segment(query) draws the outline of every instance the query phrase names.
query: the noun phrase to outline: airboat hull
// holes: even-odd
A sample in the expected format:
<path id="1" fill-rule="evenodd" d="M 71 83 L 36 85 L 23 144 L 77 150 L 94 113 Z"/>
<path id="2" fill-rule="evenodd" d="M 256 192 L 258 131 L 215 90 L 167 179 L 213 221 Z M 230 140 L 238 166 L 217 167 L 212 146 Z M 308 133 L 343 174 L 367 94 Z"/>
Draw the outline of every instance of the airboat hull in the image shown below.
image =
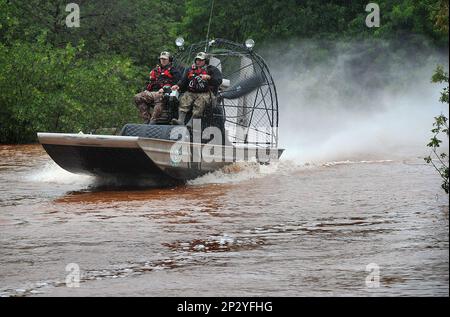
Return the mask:
<path id="1" fill-rule="evenodd" d="M 205 144 L 182 142 L 178 141 L 179 147 L 183 147 L 188 150 L 177 156 L 173 154 L 173 147 L 177 141 L 129 136 L 115 136 L 53 133 L 38 133 L 38 139 L 50 157 L 61 167 L 69 172 L 104 177 L 110 177 L 143 180 L 150 180 L 157 184 L 178 183 L 192 179 L 221 168 L 236 161 L 238 157 L 249 160 L 254 152 L 244 148 L 238 156 L 240 150 L 229 146 L 216 146 L 219 151 L 205 155 Z M 283 150 L 277 150 L 277 159 Z M 221 152 L 219 156 L 213 153 Z"/>

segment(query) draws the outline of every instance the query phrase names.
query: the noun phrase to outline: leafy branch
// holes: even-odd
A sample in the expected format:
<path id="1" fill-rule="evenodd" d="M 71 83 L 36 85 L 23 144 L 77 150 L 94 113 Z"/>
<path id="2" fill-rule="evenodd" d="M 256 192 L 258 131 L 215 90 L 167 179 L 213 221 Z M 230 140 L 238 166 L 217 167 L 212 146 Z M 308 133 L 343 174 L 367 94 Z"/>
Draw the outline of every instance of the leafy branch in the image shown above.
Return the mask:
<path id="1" fill-rule="evenodd" d="M 427 146 L 431 148 L 431 152 L 430 155 L 424 158 L 425 162 L 433 166 L 442 178 L 442 182 L 441 186 L 447 194 L 449 191 L 449 162 L 447 153 L 438 151 L 442 142 L 443 142 L 440 138 L 442 134 L 447 137 L 447 142 L 449 138 L 448 119 L 444 114 L 442 114 L 434 118 L 433 129 L 430 131 L 434 134 Z M 432 77 L 432 83 L 447 83 L 447 86 L 442 90 L 440 100 L 443 103 L 449 104 L 449 74 L 443 70 L 442 66 L 438 66 Z"/>

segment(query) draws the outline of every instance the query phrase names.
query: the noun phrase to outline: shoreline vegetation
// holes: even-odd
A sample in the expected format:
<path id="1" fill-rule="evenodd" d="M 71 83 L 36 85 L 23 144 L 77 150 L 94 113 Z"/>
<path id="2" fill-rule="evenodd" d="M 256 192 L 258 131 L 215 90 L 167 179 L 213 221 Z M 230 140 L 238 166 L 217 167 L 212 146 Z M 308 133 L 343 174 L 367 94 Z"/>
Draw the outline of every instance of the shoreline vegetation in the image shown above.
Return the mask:
<path id="1" fill-rule="evenodd" d="M 127 122 L 140 122 L 132 100 L 134 94 L 144 89 L 149 71 L 157 61 L 158 53 L 163 50 L 175 51 L 174 38 L 182 35 L 188 44 L 203 40 L 207 30 L 211 0 L 175 0 L 168 2 L 157 0 L 115 0 L 104 2 L 77 0 L 80 10 L 80 27 L 67 28 L 66 19 L 69 14 L 66 10 L 67 0 L 42 0 L 18 1 L 0 0 L 0 144 L 36 143 L 36 131 L 75 133 L 81 131 L 85 133 L 97 132 L 104 128 L 119 128 Z M 354 1 L 350 4 L 344 4 L 340 1 L 304 1 L 300 4 L 295 0 L 277 1 L 242 0 L 238 1 L 215 1 L 210 37 L 223 37 L 240 43 L 251 37 L 256 41 L 259 50 L 270 47 L 270 56 L 276 56 L 292 49 L 300 41 L 310 41 L 319 45 L 312 45 L 306 56 L 300 57 L 302 63 L 319 64 L 331 56 L 338 45 L 352 49 L 351 44 L 356 42 L 373 43 L 373 62 L 381 68 L 387 60 L 399 63 L 413 50 L 415 60 L 420 63 L 428 59 L 430 50 L 448 57 L 448 0 L 426 0 L 418 2 L 412 0 L 378 1 L 381 17 L 380 27 L 369 28 L 364 24 L 367 16 L 365 1 Z M 410 78 L 396 78 L 397 83 L 407 83 Z M 382 43 L 389 43 L 389 52 L 385 52 L 386 46 Z"/>

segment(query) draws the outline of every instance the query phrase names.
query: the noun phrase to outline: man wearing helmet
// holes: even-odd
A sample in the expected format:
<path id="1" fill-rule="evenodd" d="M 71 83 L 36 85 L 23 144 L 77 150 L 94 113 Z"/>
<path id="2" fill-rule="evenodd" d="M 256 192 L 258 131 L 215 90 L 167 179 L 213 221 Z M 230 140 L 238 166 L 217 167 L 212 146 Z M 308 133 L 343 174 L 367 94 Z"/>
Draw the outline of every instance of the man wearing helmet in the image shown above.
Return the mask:
<path id="1" fill-rule="evenodd" d="M 180 72 L 176 68 L 172 66 L 172 55 L 168 52 L 162 51 L 159 58 L 160 63 L 150 72 L 150 82 L 145 91 L 142 92 L 135 95 L 134 100 L 142 118 L 146 124 L 154 124 L 161 114 L 163 106 L 163 102 L 162 98 L 164 87 L 170 87 L 180 80 L 181 76 Z M 155 107 L 152 109 L 152 104 Z"/>
<path id="2" fill-rule="evenodd" d="M 176 85 L 172 86 L 172 90 L 181 90 L 182 92 L 186 91 L 180 99 L 179 112 L 179 116 L 178 120 L 174 119 L 172 121 L 173 124 L 183 125 L 185 121 L 187 113 L 192 109 L 192 117 L 188 124 L 189 127 L 192 123 L 192 119 L 201 118 L 206 106 L 213 103 L 218 92 L 218 89 L 222 82 L 222 74 L 217 68 L 209 64 L 209 60 L 208 55 L 204 52 L 199 52 L 196 56 L 193 64 L 183 77 Z"/>

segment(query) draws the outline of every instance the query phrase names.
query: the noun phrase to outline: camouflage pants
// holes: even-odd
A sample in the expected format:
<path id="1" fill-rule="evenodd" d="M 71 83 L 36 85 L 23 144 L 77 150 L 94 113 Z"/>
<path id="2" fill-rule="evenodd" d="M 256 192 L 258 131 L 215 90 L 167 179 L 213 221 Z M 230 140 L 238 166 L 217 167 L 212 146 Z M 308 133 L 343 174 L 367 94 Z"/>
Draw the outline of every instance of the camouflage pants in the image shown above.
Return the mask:
<path id="1" fill-rule="evenodd" d="M 179 111 L 187 113 L 192 109 L 192 113 L 194 118 L 198 118 L 202 116 L 205 108 L 211 103 L 213 103 L 216 97 L 210 92 L 201 93 L 185 92 L 180 99 Z"/>
<path id="2" fill-rule="evenodd" d="M 157 119 L 161 114 L 163 105 L 162 100 L 162 94 L 155 92 L 150 92 L 146 90 L 139 93 L 134 96 L 134 101 L 136 105 L 139 110 L 141 118 L 144 120 L 144 123 L 148 123 Z"/>

